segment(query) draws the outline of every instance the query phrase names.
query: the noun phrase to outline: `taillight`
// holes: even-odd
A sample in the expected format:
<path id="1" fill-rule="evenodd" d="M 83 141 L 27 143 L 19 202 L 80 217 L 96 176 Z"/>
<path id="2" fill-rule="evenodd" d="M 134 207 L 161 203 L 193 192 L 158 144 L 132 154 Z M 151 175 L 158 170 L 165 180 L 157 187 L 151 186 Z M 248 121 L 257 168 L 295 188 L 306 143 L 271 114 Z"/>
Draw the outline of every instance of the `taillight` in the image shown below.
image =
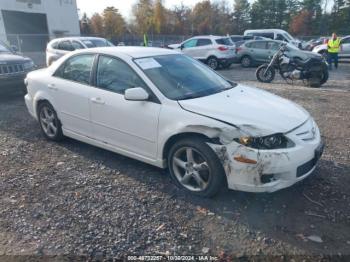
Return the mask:
<path id="1" fill-rule="evenodd" d="M 243 49 L 241 47 L 237 47 L 235 51 L 237 53 Z"/>
<path id="2" fill-rule="evenodd" d="M 229 48 L 224 46 L 220 46 L 219 45 L 218 50 L 223 51 L 227 51 L 228 49 Z"/>

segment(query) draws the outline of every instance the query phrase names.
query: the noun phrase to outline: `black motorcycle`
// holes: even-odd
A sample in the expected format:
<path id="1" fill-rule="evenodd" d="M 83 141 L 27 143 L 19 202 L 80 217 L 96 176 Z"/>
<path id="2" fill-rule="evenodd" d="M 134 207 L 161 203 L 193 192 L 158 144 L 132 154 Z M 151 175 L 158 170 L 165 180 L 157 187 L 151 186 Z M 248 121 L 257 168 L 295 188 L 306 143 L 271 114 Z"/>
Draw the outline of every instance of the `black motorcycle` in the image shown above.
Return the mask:
<path id="1" fill-rule="evenodd" d="M 256 72 L 256 76 L 259 81 L 265 83 L 269 83 L 273 81 L 275 77 L 275 71 L 278 70 L 282 78 L 288 82 L 296 80 L 303 80 L 308 86 L 313 87 L 319 87 L 325 83 L 326 83 L 329 77 L 328 69 L 328 65 L 323 57 L 313 57 L 306 60 L 303 60 L 298 57 L 289 57 L 286 52 L 288 51 L 288 46 L 285 44 L 283 44 L 276 54 L 275 53 L 271 60 L 269 64 L 264 64 L 259 67 Z"/>

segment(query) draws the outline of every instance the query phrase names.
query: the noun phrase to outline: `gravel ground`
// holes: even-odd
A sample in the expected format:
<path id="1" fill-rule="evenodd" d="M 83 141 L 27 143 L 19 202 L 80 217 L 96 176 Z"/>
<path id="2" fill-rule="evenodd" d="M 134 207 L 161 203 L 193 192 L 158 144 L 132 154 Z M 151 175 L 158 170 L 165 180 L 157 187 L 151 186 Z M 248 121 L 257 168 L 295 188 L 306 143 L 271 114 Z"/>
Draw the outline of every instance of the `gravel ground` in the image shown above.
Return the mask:
<path id="1" fill-rule="evenodd" d="M 350 256 L 350 150 L 350 65 L 342 65 L 339 71 L 333 71 L 329 82 L 321 89 L 308 88 L 301 85 L 287 85 L 278 78 L 272 85 L 260 84 L 254 80 L 254 69 L 243 69 L 235 65 L 231 69 L 218 72 L 233 80 L 262 88 L 292 100 L 304 106 L 314 117 L 318 123 L 327 146 L 323 157 L 313 176 L 291 188 L 271 194 L 253 194 L 223 190 L 218 196 L 212 199 L 202 199 L 187 195 L 172 184 L 167 172 L 131 159 L 69 139 L 59 143 L 48 142 L 41 136 L 38 124 L 27 113 L 22 97 L 18 94 L 0 95 L 0 260 L 4 261 L 33 259 L 38 260 L 78 260 L 80 255 L 96 259 L 119 257 L 135 254 L 165 255 L 170 254 L 182 255 L 209 254 L 224 257 L 242 258 L 259 255 L 262 260 L 284 260 L 288 258 L 312 260 L 316 258 L 335 259 L 345 259 Z"/>

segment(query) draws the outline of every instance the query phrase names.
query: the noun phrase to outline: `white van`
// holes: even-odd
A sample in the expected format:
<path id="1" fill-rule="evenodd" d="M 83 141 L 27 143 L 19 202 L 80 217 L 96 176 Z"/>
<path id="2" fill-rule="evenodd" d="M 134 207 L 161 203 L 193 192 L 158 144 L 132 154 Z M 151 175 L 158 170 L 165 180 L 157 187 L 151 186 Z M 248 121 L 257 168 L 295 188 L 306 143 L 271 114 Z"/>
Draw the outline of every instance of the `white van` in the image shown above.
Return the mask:
<path id="1" fill-rule="evenodd" d="M 301 42 L 292 37 L 289 33 L 283 30 L 279 29 L 258 29 L 256 30 L 246 30 L 244 33 L 245 36 L 259 36 L 276 40 L 284 41 L 294 45 L 300 48 L 301 44 Z"/>

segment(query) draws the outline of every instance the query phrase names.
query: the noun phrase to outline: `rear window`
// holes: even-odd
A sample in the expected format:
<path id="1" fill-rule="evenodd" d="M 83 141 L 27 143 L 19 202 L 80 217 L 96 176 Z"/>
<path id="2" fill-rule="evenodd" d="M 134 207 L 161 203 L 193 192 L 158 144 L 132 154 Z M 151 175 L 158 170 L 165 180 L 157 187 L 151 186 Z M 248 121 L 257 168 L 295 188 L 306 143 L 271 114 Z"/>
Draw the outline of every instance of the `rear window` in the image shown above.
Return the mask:
<path id="1" fill-rule="evenodd" d="M 217 39 L 215 40 L 217 44 L 231 46 L 233 45 L 232 41 L 227 37 L 228 38 L 223 38 Z"/>
<path id="2" fill-rule="evenodd" d="M 243 36 L 232 36 L 230 37 L 233 42 L 243 41 L 242 40 L 244 39 Z"/>
<path id="3" fill-rule="evenodd" d="M 104 47 L 113 46 L 113 44 L 108 41 L 104 39 L 90 39 L 86 40 L 82 40 L 83 43 L 89 48 L 100 47 Z"/>

